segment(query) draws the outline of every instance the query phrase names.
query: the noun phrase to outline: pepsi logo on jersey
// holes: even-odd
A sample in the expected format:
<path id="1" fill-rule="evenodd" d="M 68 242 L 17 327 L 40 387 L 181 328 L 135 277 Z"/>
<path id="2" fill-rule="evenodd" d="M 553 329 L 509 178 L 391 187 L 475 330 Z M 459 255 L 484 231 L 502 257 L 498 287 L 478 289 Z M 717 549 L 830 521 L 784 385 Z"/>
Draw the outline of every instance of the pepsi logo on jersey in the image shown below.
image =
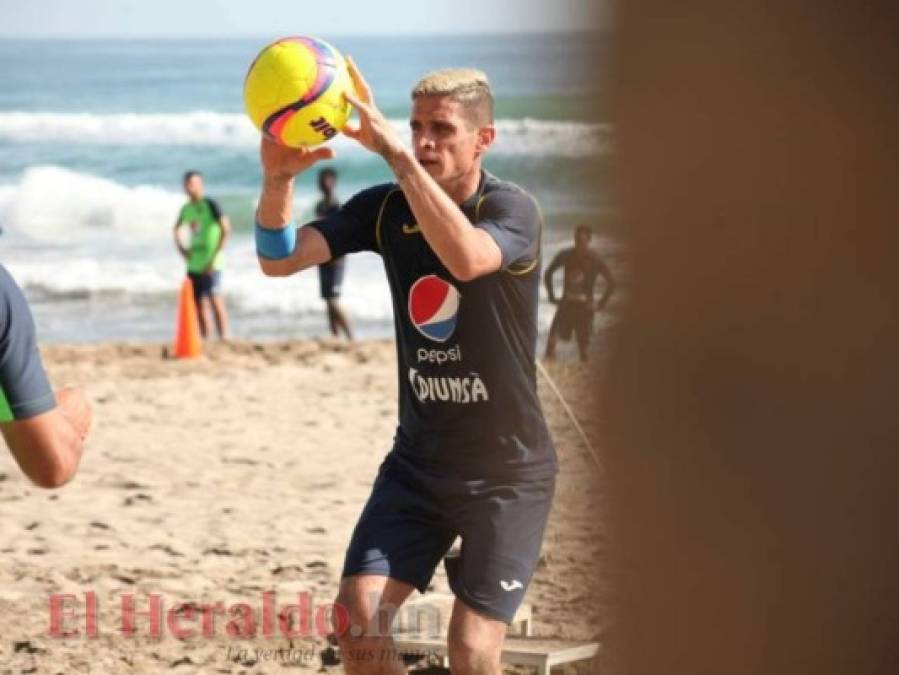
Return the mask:
<path id="1" fill-rule="evenodd" d="M 435 342 L 446 342 L 452 335 L 456 327 L 461 297 L 455 286 L 434 274 L 419 277 L 410 287 L 408 302 L 408 312 L 411 322 L 422 335 Z"/>

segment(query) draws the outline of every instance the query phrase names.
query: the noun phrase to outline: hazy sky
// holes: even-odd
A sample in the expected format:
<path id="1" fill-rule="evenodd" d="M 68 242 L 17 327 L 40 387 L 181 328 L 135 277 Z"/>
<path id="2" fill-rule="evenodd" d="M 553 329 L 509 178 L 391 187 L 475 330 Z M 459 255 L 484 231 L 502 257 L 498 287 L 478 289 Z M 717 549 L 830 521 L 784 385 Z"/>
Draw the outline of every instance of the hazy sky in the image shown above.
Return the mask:
<path id="1" fill-rule="evenodd" d="M 337 35 L 558 31 L 581 29 L 588 25 L 592 13 L 606 9 L 610 0 L 386 0 L 382 2 L 366 0 L 68 0 L 0 0 L 0 37 L 60 36 L 71 37 L 104 37 L 261 36 L 294 33 Z"/>

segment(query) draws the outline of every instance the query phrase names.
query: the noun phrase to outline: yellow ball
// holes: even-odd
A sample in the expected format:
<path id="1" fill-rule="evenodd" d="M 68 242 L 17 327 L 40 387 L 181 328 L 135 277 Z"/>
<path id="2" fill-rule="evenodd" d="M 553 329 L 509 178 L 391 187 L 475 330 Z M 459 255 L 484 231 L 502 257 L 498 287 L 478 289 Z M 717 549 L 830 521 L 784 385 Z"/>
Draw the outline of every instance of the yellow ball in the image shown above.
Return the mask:
<path id="1" fill-rule="evenodd" d="M 292 147 L 308 147 L 317 145 L 333 137 L 343 128 L 350 114 L 350 106 L 343 97 L 343 92 L 351 89 L 351 82 L 344 57 L 330 44 L 312 37 L 298 36 L 283 38 L 265 47 L 251 64 L 244 83 L 245 110 L 257 128 L 270 138 L 281 144 Z"/>

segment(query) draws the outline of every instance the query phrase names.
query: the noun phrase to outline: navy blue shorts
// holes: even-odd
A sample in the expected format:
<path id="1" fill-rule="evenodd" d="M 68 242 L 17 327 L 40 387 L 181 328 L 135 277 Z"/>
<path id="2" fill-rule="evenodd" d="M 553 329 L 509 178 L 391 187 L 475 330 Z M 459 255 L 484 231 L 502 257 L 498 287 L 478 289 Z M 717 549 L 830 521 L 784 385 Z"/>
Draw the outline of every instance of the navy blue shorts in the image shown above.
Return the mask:
<path id="1" fill-rule="evenodd" d="M 345 257 L 340 257 L 318 266 L 321 297 L 324 299 L 332 299 L 340 296 L 344 276 L 345 266 Z"/>
<path id="2" fill-rule="evenodd" d="M 412 585 L 425 593 L 437 565 L 445 556 L 458 534 L 462 541 L 460 554 L 444 560 L 451 591 L 466 605 L 486 616 L 510 623 L 524 596 L 535 570 L 554 491 L 554 477 L 518 483 L 482 480 L 470 481 L 437 476 L 414 467 L 391 452 L 381 465 L 369 499 L 354 530 L 346 555 L 342 576 L 373 574 L 387 576 Z"/>
<path id="3" fill-rule="evenodd" d="M 562 341 L 570 341 L 573 332 L 579 344 L 588 344 L 593 326 L 594 311 L 591 302 L 571 301 L 563 299 L 559 304 L 554 317 L 551 328 Z"/>
<path id="4" fill-rule="evenodd" d="M 221 274 L 220 270 L 214 270 L 208 274 L 189 273 L 188 275 L 192 282 L 192 284 L 195 302 L 199 303 L 200 299 L 205 296 L 210 297 L 216 295 L 220 292 L 221 284 Z"/>

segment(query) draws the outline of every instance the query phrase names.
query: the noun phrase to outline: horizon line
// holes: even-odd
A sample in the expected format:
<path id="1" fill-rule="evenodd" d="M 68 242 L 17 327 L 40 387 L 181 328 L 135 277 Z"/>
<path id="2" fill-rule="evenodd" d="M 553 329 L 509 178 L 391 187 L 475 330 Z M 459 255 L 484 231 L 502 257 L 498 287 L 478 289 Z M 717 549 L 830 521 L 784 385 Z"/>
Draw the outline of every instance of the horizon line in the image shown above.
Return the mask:
<path id="1" fill-rule="evenodd" d="M 101 41 L 152 40 L 220 40 L 243 39 L 268 39 L 273 34 L 251 33 L 239 33 L 225 35 L 203 34 L 180 34 L 176 35 L 154 34 L 96 34 L 28 33 L 22 34 L 0 33 L 0 40 L 47 40 L 51 39 L 66 40 Z M 608 28 L 551 29 L 542 30 L 500 31 L 491 30 L 479 31 L 433 31 L 394 33 L 386 32 L 346 33 L 332 33 L 325 31 L 318 34 L 333 38 L 344 38 L 453 37 L 525 36 L 532 35 L 574 35 L 578 34 L 589 35 L 606 35 L 614 31 Z"/>

